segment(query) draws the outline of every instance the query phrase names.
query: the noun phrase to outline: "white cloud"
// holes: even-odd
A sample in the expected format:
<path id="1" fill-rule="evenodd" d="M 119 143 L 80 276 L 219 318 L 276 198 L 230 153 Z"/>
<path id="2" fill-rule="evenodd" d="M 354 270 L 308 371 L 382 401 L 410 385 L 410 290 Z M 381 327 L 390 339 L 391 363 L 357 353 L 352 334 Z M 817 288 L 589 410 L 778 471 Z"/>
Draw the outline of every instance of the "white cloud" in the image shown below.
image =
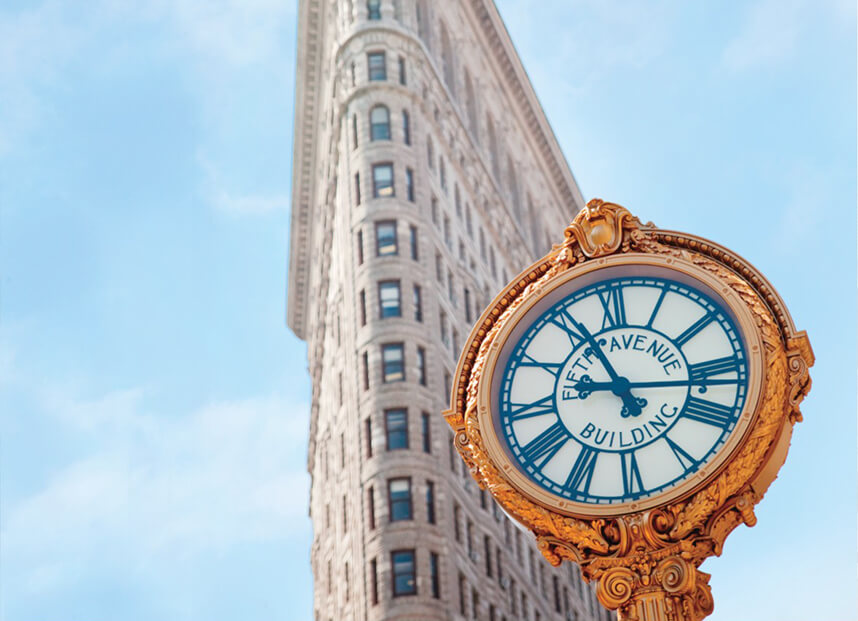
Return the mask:
<path id="1" fill-rule="evenodd" d="M 155 572 L 176 560 L 222 550 L 247 542 L 283 542 L 296 537 L 307 537 L 309 484 L 305 460 L 308 407 L 292 404 L 280 396 L 209 404 L 180 419 L 145 413 L 140 389 L 108 394 L 86 403 L 70 399 L 63 405 L 54 394 L 50 399 L 59 420 L 86 431 L 98 449 L 55 473 L 42 489 L 6 508 L 0 539 L 6 571 L 14 571 L 31 591 L 72 583 L 83 573 L 78 566 L 151 566 Z M 111 413 L 121 424 L 110 421 Z"/>

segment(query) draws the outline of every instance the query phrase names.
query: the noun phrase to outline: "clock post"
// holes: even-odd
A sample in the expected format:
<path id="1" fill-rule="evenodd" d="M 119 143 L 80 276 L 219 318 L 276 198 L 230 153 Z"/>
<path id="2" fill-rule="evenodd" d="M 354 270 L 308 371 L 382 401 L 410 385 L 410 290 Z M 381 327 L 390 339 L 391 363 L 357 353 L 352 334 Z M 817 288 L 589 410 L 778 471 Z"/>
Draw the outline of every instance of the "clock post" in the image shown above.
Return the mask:
<path id="1" fill-rule="evenodd" d="M 802 420 L 799 405 L 810 389 L 809 368 L 815 360 L 806 332 L 796 330 L 781 297 L 759 272 L 732 251 L 701 237 L 644 224 L 623 207 L 594 198 L 564 231 L 564 240 L 505 287 L 477 320 L 458 363 L 450 408 L 443 414 L 455 433 L 454 442 L 478 483 L 514 518 L 535 534 L 541 552 L 555 566 L 565 560 L 578 563 L 586 580 L 596 580 L 598 601 L 627 621 L 699 621 L 714 610 L 708 575 L 698 568 L 708 557 L 721 554 L 726 537 L 740 524 L 755 525 L 754 510 L 786 458 L 794 424 Z"/>

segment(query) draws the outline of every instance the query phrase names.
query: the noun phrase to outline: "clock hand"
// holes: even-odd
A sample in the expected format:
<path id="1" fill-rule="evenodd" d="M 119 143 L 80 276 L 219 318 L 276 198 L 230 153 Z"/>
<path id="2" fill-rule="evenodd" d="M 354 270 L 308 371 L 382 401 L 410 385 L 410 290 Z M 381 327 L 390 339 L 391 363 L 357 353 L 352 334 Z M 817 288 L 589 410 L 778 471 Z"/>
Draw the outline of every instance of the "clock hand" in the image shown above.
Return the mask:
<path id="1" fill-rule="evenodd" d="M 684 386 L 699 386 L 702 388 L 709 386 L 735 384 L 737 380 L 733 379 L 720 379 L 690 380 L 671 380 L 644 382 L 628 382 L 627 389 L 638 388 L 675 387 Z M 606 382 L 594 382 L 587 376 L 583 376 L 573 387 L 581 393 L 581 398 L 586 398 L 590 393 L 598 391 L 616 390 L 616 381 Z"/>

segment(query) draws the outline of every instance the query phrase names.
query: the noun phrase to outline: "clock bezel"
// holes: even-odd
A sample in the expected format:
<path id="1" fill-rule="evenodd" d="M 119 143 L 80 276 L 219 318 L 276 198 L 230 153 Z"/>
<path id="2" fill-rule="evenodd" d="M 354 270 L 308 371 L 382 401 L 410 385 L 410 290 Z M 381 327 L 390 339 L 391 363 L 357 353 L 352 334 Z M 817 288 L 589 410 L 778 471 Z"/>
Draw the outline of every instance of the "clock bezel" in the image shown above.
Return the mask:
<path id="1" fill-rule="evenodd" d="M 489 457 L 499 466 L 499 471 L 506 481 L 530 500 L 565 515 L 584 518 L 613 517 L 637 512 L 686 498 L 706 485 L 719 474 L 742 445 L 754 423 L 765 381 L 765 352 L 751 312 L 733 289 L 713 275 L 690 262 L 673 257 L 639 253 L 629 253 L 604 257 L 574 266 L 550 279 L 505 318 L 487 353 L 485 362 L 486 376 L 480 384 L 477 396 L 477 418 Z M 560 288 L 568 288 L 557 299 L 561 299 L 578 288 L 567 287 L 570 282 L 608 268 L 636 267 L 647 269 L 667 270 L 675 273 L 678 281 L 701 288 L 732 314 L 746 349 L 748 379 L 746 399 L 735 426 L 718 451 L 699 470 L 683 481 L 650 497 L 611 504 L 590 504 L 569 500 L 555 495 L 529 479 L 520 469 L 520 465 L 507 452 L 501 430 L 495 426 L 499 419 L 494 409 L 496 386 L 505 369 L 498 366 L 501 356 L 516 345 L 509 341 L 523 319 L 537 306 L 547 307 L 545 300 Z"/>

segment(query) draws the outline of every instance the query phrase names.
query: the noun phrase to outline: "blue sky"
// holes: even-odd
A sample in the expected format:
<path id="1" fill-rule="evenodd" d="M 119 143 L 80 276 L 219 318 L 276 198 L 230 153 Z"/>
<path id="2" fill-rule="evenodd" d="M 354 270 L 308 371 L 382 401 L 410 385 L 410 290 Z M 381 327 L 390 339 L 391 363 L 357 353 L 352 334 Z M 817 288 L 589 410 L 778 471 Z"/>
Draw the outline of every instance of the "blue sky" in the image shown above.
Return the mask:
<path id="1" fill-rule="evenodd" d="M 296 8 L 285 0 L 95 0 L 86 3 L 6 0 L 0 7 L 0 610 L 2 620 L 57 619 L 310 619 L 312 609 L 305 462 L 309 388 L 303 345 L 285 327 Z M 808 330 L 818 361 L 787 463 L 758 510 L 759 525 L 733 533 L 722 558 L 707 561 L 717 605 L 713 620 L 855 619 L 856 549 L 856 282 L 855 7 L 850 1 L 766 0 L 717 4 L 634 0 L 539 2 L 501 0 L 498 5 L 584 194 L 617 201 L 660 226 L 696 232 L 733 248 L 762 270 L 785 298 L 799 327 Z"/>

